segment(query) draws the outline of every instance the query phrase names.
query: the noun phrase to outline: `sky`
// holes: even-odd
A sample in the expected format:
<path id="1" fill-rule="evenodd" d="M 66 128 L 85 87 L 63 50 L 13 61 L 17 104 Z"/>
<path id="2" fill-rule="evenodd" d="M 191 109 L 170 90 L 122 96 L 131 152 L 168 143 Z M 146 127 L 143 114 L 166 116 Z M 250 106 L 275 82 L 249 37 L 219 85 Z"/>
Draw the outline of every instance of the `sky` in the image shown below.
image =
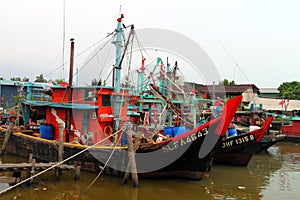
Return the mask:
<path id="1" fill-rule="evenodd" d="M 68 72 L 68 66 L 59 67 L 69 59 L 70 38 L 75 38 L 75 56 L 106 36 L 107 32 L 112 32 L 116 25 L 116 19 L 119 15 L 120 7 L 125 16 L 124 24 L 134 24 L 136 28 L 154 28 L 171 30 L 186 36 L 201 46 L 211 59 L 221 77 L 230 80 L 234 80 L 236 84 L 243 84 L 254 83 L 258 88 L 277 87 L 283 82 L 300 81 L 300 1 L 294 0 L 187 0 L 153 0 L 149 1 L 135 0 L 114 0 L 108 1 L 95 0 L 0 0 L 0 77 L 7 79 L 14 77 L 28 77 L 33 81 L 37 75 L 44 74 L 46 79 L 65 78 Z M 75 62 L 75 66 L 80 66 L 88 56 L 83 54 Z"/>

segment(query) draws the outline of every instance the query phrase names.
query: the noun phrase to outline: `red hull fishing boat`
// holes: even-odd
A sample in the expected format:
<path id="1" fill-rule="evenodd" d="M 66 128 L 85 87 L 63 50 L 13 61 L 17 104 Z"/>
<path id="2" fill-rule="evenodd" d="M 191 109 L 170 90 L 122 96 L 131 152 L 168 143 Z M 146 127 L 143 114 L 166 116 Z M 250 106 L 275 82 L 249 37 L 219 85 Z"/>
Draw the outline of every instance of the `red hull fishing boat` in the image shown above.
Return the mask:
<path id="1" fill-rule="evenodd" d="M 232 136 L 223 140 L 221 147 L 217 151 L 214 156 L 214 163 L 219 164 L 226 164 L 243 166 L 247 166 L 251 159 L 254 154 L 260 152 L 268 146 L 261 143 L 261 141 L 268 129 L 274 117 L 268 117 L 262 127 L 256 130 L 250 132 L 239 134 L 235 136 Z"/>
<path id="2" fill-rule="evenodd" d="M 145 86 L 143 78 L 145 72 L 144 59 L 139 74 L 139 88 L 137 93 L 132 91 L 132 87 L 121 84 L 120 79 L 121 67 L 125 51 L 134 31 L 132 24 L 127 43 L 123 46 L 123 26 L 122 22 L 123 14 L 118 20 L 117 28 L 113 34 L 114 38 L 113 43 L 116 47 L 116 61 L 113 69 L 113 86 L 104 85 L 79 87 L 72 85 L 74 41 L 71 42 L 70 78 L 68 84 L 48 87 L 46 91 L 40 91 L 41 87 L 35 84 L 28 84 L 20 87 L 20 105 L 23 117 L 24 127 L 31 130 L 22 130 L 6 135 L 5 147 L 1 150 L 27 157 L 30 153 L 35 158 L 41 161 L 66 163 L 80 165 L 83 170 L 94 172 L 104 172 L 111 175 L 120 176 L 129 171 L 147 177 L 177 177 L 195 179 L 199 180 L 205 172 L 209 171 L 211 166 L 213 153 L 218 149 L 237 108 L 240 104 L 242 97 L 233 98 L 227 101 L 220 116 L 199 126 L 186 126 L 182 120 L 184 113 L 180 110 L 181 104 L 190 105 L 193 119 L 199 111 L 201 100 L 196 98 L 195 94 L 188 100 L 176 100 L 171 93 L 171 89 L 164 91 L 160 88 L 168 88 L 161 85 L 157 86 L 149 84 Z M 168 86 L 168 77 L 161 76 L 160 80 L 166 80 Z M 163 66 L 161 59 L 157 59 L 157 65 Z M 173 74 L 169 70 L 167 74 Z"/>
<path id="3" fill-rule="evenodd" d="M 283 125 L 281 130 L 282 132 L 282 134 L 286 135 L 284 141 L 290 142 L 294 142 L 299 143 L 300 141 L 300 118 L 298 117 L 293 117 L 290 119 L 292 122 L 292 124 L 288 125 Z"/>

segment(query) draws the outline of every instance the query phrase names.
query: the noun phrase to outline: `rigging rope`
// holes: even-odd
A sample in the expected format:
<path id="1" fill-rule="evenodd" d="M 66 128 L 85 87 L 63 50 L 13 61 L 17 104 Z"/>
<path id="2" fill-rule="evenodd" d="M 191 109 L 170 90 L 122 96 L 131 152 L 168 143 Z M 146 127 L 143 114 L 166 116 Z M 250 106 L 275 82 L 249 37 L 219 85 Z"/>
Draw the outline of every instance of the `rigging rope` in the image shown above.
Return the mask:
<path id="1" fill-rule="evenodd" d="M 84 194 L 87 190 L 91 189 L 90 188 L 96 181 L 101 175 L 105 168 L 108 164 L 112 156 L 116 149 L 117 145 L 120 141 L 121 137 L 120 136 L 117 142 L 116 142 L 112 151 L 106 162 L 103 167 L 99 168 L 101 169 L 97 176 L 93 179 L 93 180 L 87 187 L 83 192 Z M 123 132 L 122 133 L 123 135 Z"/>
<path id="2" fill-rule="evenodd" d="M 104 40 L 108 37 L 112 35 L 113 35 L 114 32 L 113 32 L 111 33 L 110 33 L 106 36 L 98 41 L 94 43 L 90 46 L 84 50 L 80 52 L 80 53 L 75 56 L 75 58 L 80 56 L 84 53 L 92 48 L 96 45 L 103 41 Z M 68 61 L 66 62 L 65 62 L 61 65 L 56 68 L 44 76 L 46 77 L 50 75 L 61 68 L 68 63 L 70 62 Z"/>
<path id="3" fill-rule="evenodd" d="M 117 145 L 117 143 L 118 145 L 122 137 L 123 136 L 121 135 L 115 143 L 115 145 L 111 153 L 103 167 L 102 167 L 100 171 L 96 177 L 94 179 L 87 187 L 84 191 L 83 193 L 84 193 L 88 190 L 90 189 L 90 188 L 96 181 L 100 176 L 107 165 L 116 149 Z M 125 91 L 124 89 L 122 92 L 122 97 L 121 102 L 124 102 L 124 98 L 123 100 Z M 123 109 L 120 109 L 119 114 L 118 118 L 120 115 L 121 117 L 122 110 Z M 118 131 L 122 131 L 121 134 L 124 134 L 123 133 L 123 130 L 122 129 Z M 122 107 L 121 105 L 120 108 Z"/>

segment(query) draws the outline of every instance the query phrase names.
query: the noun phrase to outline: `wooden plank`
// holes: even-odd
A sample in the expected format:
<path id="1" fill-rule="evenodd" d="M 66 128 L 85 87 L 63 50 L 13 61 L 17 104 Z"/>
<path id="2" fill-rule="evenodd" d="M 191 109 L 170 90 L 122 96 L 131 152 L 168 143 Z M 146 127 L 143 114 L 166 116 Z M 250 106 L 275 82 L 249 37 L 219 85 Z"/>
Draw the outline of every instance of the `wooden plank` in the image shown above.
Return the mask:
<path id="1" fill-rule="evenodd" d="M 16 177 L 12 177 L 0 176 L 0 183 L 6 183 L 11 184 L 16 183 Z"/>
<path id="2" fill-rule="evenodd" d="M 32 165 L 32 163 L 4 163 L 0 164 L 0 171 L 4 171 L 9 170 L 18 169 L 22 170 L 31 169 Z M 35 168 L 39 168 L 40 169 L 45 168 L 43 169 L 51 167 L 57 163 L 36 163 L 34 164 Z M 58 166 L 57 167 L 57 168 L 64 169 L 74 169 L 74 166 L 70 165 L 63 164 Z"/>

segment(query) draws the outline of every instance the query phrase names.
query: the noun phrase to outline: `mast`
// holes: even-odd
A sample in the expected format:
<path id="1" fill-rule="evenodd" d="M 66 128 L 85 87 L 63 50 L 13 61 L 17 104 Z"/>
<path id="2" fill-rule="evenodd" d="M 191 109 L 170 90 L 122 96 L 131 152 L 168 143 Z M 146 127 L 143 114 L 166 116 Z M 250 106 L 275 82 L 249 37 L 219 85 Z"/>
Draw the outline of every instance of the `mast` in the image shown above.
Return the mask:
<path id="1" fill-rule="evenodd" d="M 116 49 L 116 55 L 115 64 L 113 72 L 113 84 L 115 96 L 113 100 L 113 104 L 114 124 L 114 130 L 117 131 L 119 130 L 120 121 L 122 120 L 120 117 L 120 107 L 122 102 L 121 101 L 121 96 L 120 92 L 121 84 L 120 80 L 121 78 L 121 68 L 122 62 L 124 59 L 126 50 L 129 44 L 131 37 L 134 33 L 134 26 L 130 25 L 131 29 L 127 40 L 124 48 L 124 52 L 122 54 L 123 41 L 124 43 L 123 36 L 123 32 L 122 27 L 123 25 L 125 29 L 126 27 L 122 24 L 122 20 L 124 16 L 125 15 L 121 14 L 120 18 L 117 19 L 118 24 L 116 30 L 115 39 L 112 43 L 115 45 Z M 118 136 L 114 136 L 115 140 L 116 143 L 117 137 Z"/>
<path id="2" fill-rule="evenodd" d="M 139 76 L 138 77 L 138 92 L 141 93 L 143 92 L 144 88 L 143 84 L 144 82 L 144 78 L 145 64 L 145 60 L 146 60 L 143 56 L 142 61 L 142 65 L 140 69 L 140 71 L 138 71 Z"/>
<path id="3" fill-rule="evenodd" d="M 113 72 L 113 83 L 114 91 L 116 95 L 113 102 L 113 106 L 114 124 L 114 129 L 116 132 L 119 128 L 119 121 L 121 120 L 119 115 L 121 102 L 119 101 L 121 100 L 119 95 L 120 91 L 120 87 L 121 69 L 121 59 L 123 40 L 123 36 L 122 38 L 123 31 L 121 27 L 122 27 L 122 18 L 124 18 L 124 14 L 121 14 L 120 18 L 117 19 L 117 25 L 115 39 L 112 43 L 115 45 L 116 49 L 116 53 L 115 64 Z M 117 142 L 117 137 L 112 137 L 115 138 L 113 142 Z"/>
<path id="4" fill-rule="evenodd" d="M 74 39 L 72 38 L 70 39 L 71 43 L 71 46 L 70 61 L 69 77 L 68 94 L 68 103 L 72 104 L 72 88 L 73 76 L 73 72 L 74 54 Z M 72 108 L 69 108 L 67 111 L 67 127 L 66 133 L 67 131 L 66 138 L 66 142 L 69 142 L 70 136 L 71 124 Z"/>
<path id="5" fill-rule="evenodd" d="M 162 62 L 161 61 L 160 70 L 159 87 L 159 91 L 164 95 L 165 95 L 165 68 Z"/>
<path id="6" fill-rule="evenodd" d="M 117 93 L 120 92 L 120 73 L 121 67 L 120 65 L 121 61 L 121 57 L 123 40 L 122 33 L 123 35 L 122 24 L 122 18 L 124 18 L 124 16 L 125 15 L 121 14 L 120 18 L 117 19 L 118 22 L 117 25 L 115 39 L 113 42 L 116 48 L 116 54 L 114 70 L 114 75 L 113 79 L 114 81 L 114 85 L 113 85 L 115 89 L 113 90 Z"/>

